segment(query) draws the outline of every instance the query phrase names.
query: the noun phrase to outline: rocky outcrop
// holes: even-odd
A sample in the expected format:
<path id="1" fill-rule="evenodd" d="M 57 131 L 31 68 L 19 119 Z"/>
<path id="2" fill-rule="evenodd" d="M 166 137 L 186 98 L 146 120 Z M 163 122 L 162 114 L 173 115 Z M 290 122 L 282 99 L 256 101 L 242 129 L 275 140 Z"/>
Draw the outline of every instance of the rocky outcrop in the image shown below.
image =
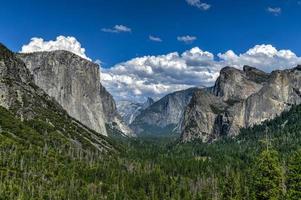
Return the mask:
<path id="1" fill-rule="evenodd" d="M 90 129 L 78 121 L 68 115 L 61 105 L 46 93 L 34 83 L 34 78 L 22 60 L 16 57 L 17 56 L 0 43 L 0 106 L 5 108 L 23 121 L 28 121 L 33 120 L 45 128 L 44 134 L 54 134 L 59 135 L 62 141 L 67 141 L 74 148 L 80 148 L 84 149 L 88 148 L 93 151 L 107 151 L 113 148 L 112 144 L 102 135 Z M 51 132 L 46 131 L 50 128 Z"/>
<path id="2" fill-rule="evenodd" d="M 186 90 L 175 92 L 167 95 L 158 101 L 154 103 L 138 115 L 132 123 L 130 127 L 138 134 L 154 134 L 158 135 L 169 134 L 173 132 L 178 133 L 180 132 L 181 122 L 183 115 L 184 111 L 190 100 L 193 94 L 198 88 L 191 88 Z"/>
<path id="3" fill-rule="evenodd" d="M 222 70 L 220 76 L 217 80 L 215 85 L 211 92 L 208 93 L 203 90 L 196 92 L 193 97 L 185 112 L 182 131 L 182 141 L 190 141 L 194 139 L 200 139 L 204 142 L 210 142 L 222 136 L 234 136 L 238 134 L 241 128 L 249 127 L 267 120 L 272 119 L 286 110 L 290 109 L 292 105 L 301 104 L 301 66 L 289 70 L 275 71 L 270 74 L 265 73 L 257 69 L 245 65 L 243 71 L 233 68 L 227 67 Z"/>
<path id="4" fill-rule="evenodd" d="M 58 102 L 70 115 L 92 129 L 106 136 L 107 134 L 105 123 L 112 124 L 125 133 L 130 135 L 131 131 L 122 121 L 116 110 L 115 102 L 113 98 L 100 83 L 99 69 L 98 65 L 82 58 L 68 51 L 53 51 L 49 52 L 39 52 L 27 54 L 18 54 L 18 57 L 24 61 L 27 67 L 33 75 L 35 83 Z"/>

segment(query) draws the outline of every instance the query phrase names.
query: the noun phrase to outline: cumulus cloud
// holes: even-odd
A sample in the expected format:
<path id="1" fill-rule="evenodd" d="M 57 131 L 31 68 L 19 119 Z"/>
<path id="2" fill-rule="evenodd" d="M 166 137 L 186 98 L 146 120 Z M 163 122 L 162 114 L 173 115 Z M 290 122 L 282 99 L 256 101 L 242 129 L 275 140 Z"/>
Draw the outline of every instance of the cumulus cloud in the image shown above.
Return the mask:
<path id="1" fill-rule="evenodd" d="M 276 69 L 281 69 L 293 67 L 300 63 L 301 63 L 300 57 L 296 57 L 298 56 L 290 50 L 278 50 L 271 45 L 257 45 L 245 52 L 245 53 L 237 55 L 237 54 L 230 50 L 222 54 L 218 54 L 218 56 L 225 64 L 239 68 L 240 68 L 244 65 L 248 65 L 253 66 L 265 71 L 270 72 Z"/>
<path id="2" fill-rule="evenodd" d="M 197 38 L 198 37 L 192 36 L 187 35 L 185 36 L 178 36 L 177 39 L 178 41 L 183 42 L 187 44 L 190 44 L 194 42 Z"/>
<path id="3" fill-rule="evenodd" d="M 301 58 L 296 56 L 291 50 L 278 50 L 271 45 L 257 45 L 244 53 L 238 54 L 231 50 L 224 53 L 219 53 L 216 59 L 212 53 L 195 47 L 180 54 L 176 52 L 169 53 L 165 55 L 138 57 L 116 65 L 108 69 L 101 68 L 101 79 L 106 88 L 110 91 L 117 100 L 123 99 L 137 101 L 142 101 L 147 97 L 159 98 L 169 93 L 187 88 L 194 87 L 212 86 L 219 75 L 219 70 L 226 66 L 232 66 L 241 69 L 245 65 L 253 66 L 263 70 L 269 72 L 275 69 L 281 69 L 293 67 L 301 63 Z"/>
<path id="4" fill-rule="evenodd" d="M 200 1 L 201 0 L 186 0 L 187 3 L 191 6 L 197 7 L 198 9 L 203 10 L 205 11 L 210 9 L 211 7 L 211 5 Z"/>
<path id="5" fill-rule="evenodd" d="M 283 10 L 279 7 L 268 7 L 267 10 L 269 12 L 276 16 L 280 15 L 282 11 Z"/>
<path id="6" fill-rule="evenodd" d="M 159 37 L 154 36 L 150 35 L 149 34 L 149 38 L 151 41 L 158 42 L 162 42 L 162 39 Z"/>
<path id="7" fill-rule="evenodd" d="M 128 32 L 132 32 L 131 28 L 128 27 L 124 25 L 116 25 L 112 28 L 102 28 L 103 33 L 104 32 L 115 33 Z"/>
<path id="8" fill-rule="evenodd" d="M 47 51 L 64 50 L 69 51 L 90 61 L 92 60 L 86 56 L 84 47 L 82 48 L 80 43 L 75 37 L 67 36 L 68 37 L 62 36 L 58 36 L 55 41 L 49 40 L 51 41 L 44 41 L 44 39 L 35 37 L 31 39 L 29 43 L 25 45 L 22 46 L 21 53 L 27 53 L 38 52 Z"/>
<path id="9" fill-rule="evenodd" d="M 211 85 L 215 80 L 218 77 L 221 66 L 214 64 L 214 56 L 209 52 L 203 51 L 197 47 L 196 47 L 181 54 L 174 52 L 165 55 L 155 56 L 147 56 L 135 58 L 126 62 L 118 64 L 110 69 L 102 69 L 101 78 L 102 82 L 113 95 L 118 99 L 127 99 L 131 98 L 136 100 L 141 101 L 148 96 L 158 98 L 165 94 L 169 93 L 173 91 L 185 89 L 190 87 L 206 85 Z"/>

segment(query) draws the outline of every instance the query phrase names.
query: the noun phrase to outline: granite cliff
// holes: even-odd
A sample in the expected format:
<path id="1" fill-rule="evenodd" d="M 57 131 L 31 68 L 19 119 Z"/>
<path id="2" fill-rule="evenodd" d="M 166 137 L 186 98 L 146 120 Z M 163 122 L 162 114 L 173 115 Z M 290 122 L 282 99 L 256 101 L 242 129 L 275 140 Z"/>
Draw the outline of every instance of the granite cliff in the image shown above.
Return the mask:
<path id="1" fill-rule="evenodd" d="M 290 109 L 292 105 L 301 104 L 301 66 L 291 69 L 274 71 L 269 74 L 252 67 L 246 66 L 241 70 L 231 67 L 227 67 L 221 70 L 220 75 L 216 82 L 214 87 L 210 90 L 199 90 L 195 92 L 185 112 L 182 124 L 182 130 L 181 141 L 190 141 L 198 138 L 204 142 L 211 142 L 223 136 L 234 136 L 238 135 L 241 128 L 249 127 L 267 120 L 273 119 L 284 111 Z"/>
<path id="2" fill-rule="evenodd" d="M 17 57 L 14 53 L 7 49 L 4 45 L 0 44 L 0 106 L 6 109 L 15 116 L 19 118 L 23 122 L 29 125 L 33 125 L 35 129 L 39 129 L 44 134 L 41 138 L 53 138 L 52 144 L 64 142 L 73 148 L 79 148 L 84 150 L 101 151 L 99 152 L 110 151 L 114 149 L 113 145 L 101 134 L 92 130 L 77 120 L 71 117 L 56 100 L 51 97 L 35 84 L 33 77 L 23 61 Z M 31 136 L 29 135 L 15 135 L 15 133 L 10 133 L 14 139 L 22 141 Z M 37 137 L 35 143 L 39 143 Z M 34 137 L 30 139 L 34 141 Z"/>
<path id="3" fill-rule="evenodd" d="M 100 83 L 100 77 L 99 66 L 70 52 L 58 50 L 59 51 L 43 52 L 38 52 L 26 54 L 18 54 L 17 56 L 22 59 L 33 76 L 35 84 L 44 90 L 47 94 L 55 99 L 68 113 L 70 115 L 88 127 L 104 135 L 107 135 L 106 127 L 105 124 L 113 124 L 127 135 L 127 134 L 131 135 L 130 129 L 124 125 L 117 112 L 115 103 L 113 98 Z"/>

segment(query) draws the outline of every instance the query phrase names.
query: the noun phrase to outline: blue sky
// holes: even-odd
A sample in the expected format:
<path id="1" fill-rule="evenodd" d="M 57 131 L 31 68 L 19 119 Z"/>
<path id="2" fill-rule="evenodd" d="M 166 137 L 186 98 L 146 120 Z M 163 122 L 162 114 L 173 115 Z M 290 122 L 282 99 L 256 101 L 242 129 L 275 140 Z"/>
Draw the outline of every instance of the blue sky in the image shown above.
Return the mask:
<path id="1" fill-rule="evenodd" d="M 137 56 L 163 54 L 174 51 L 182 52 L 196 45 L 215 54 L 231 49 L 237 52 L 243 52 L 256 44 L 267 43 L 281 49 L 290 49 L 297 54 L 301 54 L 301 22 L 301 7 L 296 0 L 203 0 L 211 6 L 209 10 L 203 11 L 187 4 L 184 0 L 109 0 L 75 0 L 71 1 L 63 0 L 42 1 L 38 0 L 1 1 L 0 14 L 0 40 L 16 52 L 33 37 L 41 37 L 47 40 L 55 39 L 57 35 L 75 36 L 86 50 L 86 54 L 93 59 L 101 59 L 106 67 Z M 101 28 L 110 28 L 117 24 L 122 24 L 132 29 L 132 33 L 121 33 L 117 34 L 102 32 Z M 184 35 L 196 36 L 197 40 L 191 44 L 187 44 L 177 41 L 177 37 Z M 282 9 L 278 17 L 267 11 L 268 7 L 278 7 Z M 161 38 L 163 42 L 153 42 L 148 39 L 150 34 Z"/>
<path id="2" fill-rule="evenodd" d="M 222 67 L 229 65 L 239 68 L 246 64 L 256 67 L 269 72 L 275 69 L 289 68 L 301 63 L 301 0 L 109 0 L 25 0 L 2 0 L 0 10 L 0 41 L 14 51 L 20 51 L 23 45 L 27 46 L 30 51 L 34 48 L 52 50 L 49 46 L 59 48 L 71 41 L 67 49 L 89 57 L 92 61 L 101 60 L 101 81 L 117 100 L 124 100 L 143 101 L 148 97 L 159 98 L 166 94 L 174 91 L 197 86 L 209 86 L 213 85 Z M 27 45 L 33 37 L 43 38 Z M 80 45 L 86 50 L 85 55 L 80 48 Z M 47 42 L 51 40 L 56 40 L 53 44 Z M 60 36 L 60 42 L 55 39 Z M 194 40 L 187 43 L 189 38 Z M 150 35 L 155 41 L 150 40 Z"/>

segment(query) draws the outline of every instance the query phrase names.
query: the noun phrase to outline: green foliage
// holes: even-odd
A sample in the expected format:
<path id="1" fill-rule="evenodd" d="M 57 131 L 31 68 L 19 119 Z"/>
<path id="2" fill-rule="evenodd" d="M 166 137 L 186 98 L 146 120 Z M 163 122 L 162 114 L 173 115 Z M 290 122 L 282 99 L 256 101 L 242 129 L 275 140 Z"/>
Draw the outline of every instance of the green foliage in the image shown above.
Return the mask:
<path id="1" fill-rule="evenodd" d="M 241 193 L 240 182 L 241 179 L 240 174 L 230 170 L 225 174 L 224 179 L 222 185 L 222 199 L 227 200 L 238 200 L 242 199 Z"/>
<path id="2" fill-rule="evenodd" d="M 301 149 L 300 149 L 292 155 L 288 162 L 287 177 L 287 187 L 288 199 L 294 200 L 298 200 L 301 199 Z"/>
<path id="3" fill-rule="evenodd" d="M 283 170 L 279 161 L 278 154 L 276 151 L 272 150 L 264 150 L 264 151 L 260 153 L 260 154 L 256 160 L 254 167 L 254 191 L 256 199 L 263 200 L 276 200 L 280 199 L 280 198 L 283 193 L 284 189 L 282 188 L 283 178 Z"/>
<path id="4" fill-rule="evenodd" d="M 117 142 L 108 140 L 113 144 L 120 143 L 119 154 L 103 155 L 92 150 L 89 143 L 81 142 L 86 145 L 80 147 L 71 142 L 70 138 L 81 140 L 81 138 L 76 138 L 77 133 L 85 133 L 84 129 L 74 125 L 67 119 L 60 118 L 54 113 L 42 113 L 41 117 L 28 121 L 21 121 L 5 109 L 0 108 L 0 199 L 130 199 L 148 199 L 152 200 L 171 199 L 177 200 L 188 199 L 246 199 L 300 199 L 300 152 L 294 154 L 301 144 L 301 106 L 297 106 L 273 120 L 248 129 L 243 129 L 237 138 L 225 138 L 212 144 L 203 144 L 197 141 L 186 144 L 179 143 L 175 138 L 156 138 L 128 139 L 115 137 Z M 261 141 L 266 139 L 267 135 L 269 139 L 272 150 L 266 151 Z M 287 187 L 287 193 L 283 194 Z M 265 132 L 267 126 L 269 131 Z"/>

